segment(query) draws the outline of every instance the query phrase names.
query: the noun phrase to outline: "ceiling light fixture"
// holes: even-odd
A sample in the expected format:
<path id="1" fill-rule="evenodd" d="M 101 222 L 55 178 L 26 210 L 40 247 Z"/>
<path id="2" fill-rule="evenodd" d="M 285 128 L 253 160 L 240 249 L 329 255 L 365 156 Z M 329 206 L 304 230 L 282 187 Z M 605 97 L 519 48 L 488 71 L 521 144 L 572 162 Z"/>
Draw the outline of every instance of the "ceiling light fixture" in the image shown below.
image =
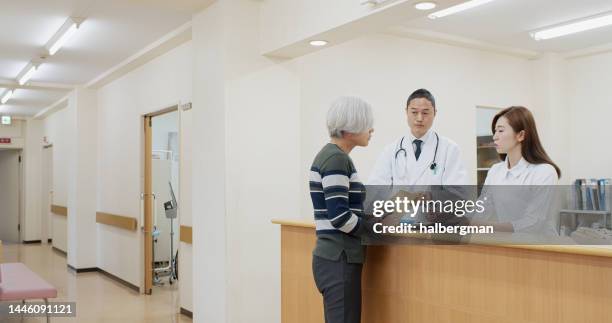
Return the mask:
<path id="1" fill-rule="evenodd" d="M 441 10 L 428 15 L 428 18 L 433 19 L 439 18 L 454 14 L 480 6 L 495 0 L 472 0 Z"/>
<path id="2" fill-rule="evenodd" d="M 78 18 L 70 17 L 65 22 L 49 41 L 45 47 L 48 51 L 49 55 L 54 55 L 78 29 L 83 20 L 82 18 Z"/>
<path id="3" fill-rule="evenodd" d="M 320 47 L 325 46 L 329 43 L 327 41 L 323 40 L 312 40 L 314 41 L 310 41 L 310 45 L 316 47 Z"/>
<path id="4" fill-rule="evenodd" d="M 14 90 L 12 89 L 7 89 L 0 100 L 1 104 L 6 104 L 8 101 L 12 96 L 14 92 Z"/>
<path id="5" fill-rule="evenodd" d="M 426 1 L 428 2 L 420 2 L 415 4 L 414 7 L 418 10 L 424 10 L 422 11 L 434 9 L 437 6 L 436 3 Z"/>
<path id="6" fill-rule="evenodd" d="M 19 85 L 23 85 L 27 83 L 31 78 L 38 67 L 38 64 L 32 63 L 34 62 L 29 62 L 23 70 L 18 74 L 17 78 Z"/>
<path id="7" fill-rule="evenodd" d="M 602 15 L 594 16 L 588 18 L 566 23 L 531 33 L 531 36 L 537 41 L 550 39 L 580 32 L 612 25 L 612 13 L 609 12 Z"/>

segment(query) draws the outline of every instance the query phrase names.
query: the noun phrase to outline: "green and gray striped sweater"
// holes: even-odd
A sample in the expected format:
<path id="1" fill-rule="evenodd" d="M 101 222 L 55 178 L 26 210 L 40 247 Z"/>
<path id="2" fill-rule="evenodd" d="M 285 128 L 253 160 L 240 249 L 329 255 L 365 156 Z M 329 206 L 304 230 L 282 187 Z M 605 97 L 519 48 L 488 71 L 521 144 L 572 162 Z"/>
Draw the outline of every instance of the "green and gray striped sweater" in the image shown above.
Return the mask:
<path id="1" fill-rule="evenodd" d="M 364 221 L 363 205 L 365 198 L 365 188 L 358 178 L 357 172 L 349 156 L 335 144 L 327 143 L 317 155 L 311 167 L 310 176 L 310 193 L 314 209 L 314 215 L 316 227 L 317 241 L 313 254 L 320 257 L 331 260 L 338 260 L 342 252 L 346 253 L 348 263 L 363 263 L 365 250 L 360 238 L 365 226 Z"/>

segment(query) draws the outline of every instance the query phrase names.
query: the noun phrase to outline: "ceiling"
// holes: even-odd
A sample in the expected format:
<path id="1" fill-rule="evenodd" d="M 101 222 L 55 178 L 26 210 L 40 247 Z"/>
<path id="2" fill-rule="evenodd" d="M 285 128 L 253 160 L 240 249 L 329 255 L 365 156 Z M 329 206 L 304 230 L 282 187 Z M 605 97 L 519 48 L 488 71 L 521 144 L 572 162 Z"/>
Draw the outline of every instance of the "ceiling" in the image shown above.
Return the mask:
<path id="1" fill-rule="evenodd" d="M 612 27 L 606 27 L 549 40 L 541 41 L 534 41 L 528 32 L 570 21 L 612 11 L 612 1 L 608 0 L 496 0 L 481 6 L 453 15 L 433 20 L 424 17 L 408 21 L 403 26 L 413 29 L 430 31 L 477 40 L 495 45 L 531 51 L 544 52 L 555 52 L 559 53 L 575 51 L 612 42 Z"/>
<path id="2" fill-rule="evenodd" d="M 191 20 L 193 13 L 201 10 L 212 1 L 205 0 L 55 0 L 51 1 L 29 0 L 0 0 L 0 95 L 4 93 L 4 88 L 15 83 L 15 78 L 31 59 L 36 59 L 45 54 L 44 46 L 69 16 L 86 18 L 77 32 L 55 55 L 43 60 L 39 68 L 32 78 L 27 89 L 16 89 L 12 99 L 4 105 L 0 105 L 0 113 L 21 116 L 31 116 L 64 97 L 75 84 L 84 84 L 111 68 L 158 39 Z"/>
<path id="3" fill-rule="evenodd" d="M 4 93 L 4 88 L 14 86 L 16 76 L 30 60 L 38 58 L 45 53 L 44 46 L 69 16 L 86 18 L 79 30 L 56 55 L 46 58 L 27 86 L 16 90 L 12 99 L 6 105 L 0 105 L 0 114 L 8 114 L 16 116 L 32 116 L 66 96 L 75 85 L 84 84 L 101 75 L 155 41 L 191 20 L 193 14 L 205 8 L 213 0 L 18 0 L 0 0 L 0 95 Z M 550 52 L 566 53 L 600 45 L 612 43 L 612 27 L 608 27 L 550 40 L 535 42 L 528 32 L 560 23 L 605 12 L 612 11 L 612 0 L 497 0 L 485 5 L 454 15 L 434 20 L 424 17 L 408 20 L 400 27 L 409 31 L 405 35 L 413 35 L 417 32 L 458 37 L 498 46 L 537 53 Z"/>

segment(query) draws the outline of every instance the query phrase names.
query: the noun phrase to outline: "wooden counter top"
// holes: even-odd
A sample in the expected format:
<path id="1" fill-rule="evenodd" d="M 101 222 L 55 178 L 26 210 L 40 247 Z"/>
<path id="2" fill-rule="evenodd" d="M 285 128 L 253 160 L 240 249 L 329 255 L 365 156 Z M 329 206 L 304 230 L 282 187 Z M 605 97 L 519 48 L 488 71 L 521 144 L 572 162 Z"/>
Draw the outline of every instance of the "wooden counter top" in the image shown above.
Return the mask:
<path id="1" fill-rule="evenodd" d="M 531 245 L 519 244 L 503 244 L 491 242 L 490 240 L 484 239 L 477 240 L 472 240 L 469 244 L 496 246 L 506 248 L 512 248 L 561 253 L 605 257 L 612 257 L 612 246 L 582 245 L 539 245 L 535 244 Z M 315 228 L 314 222 L 310 221 L 290 219 L 273 219 L 272 223 L 281 225 L 308 228 Z"/>

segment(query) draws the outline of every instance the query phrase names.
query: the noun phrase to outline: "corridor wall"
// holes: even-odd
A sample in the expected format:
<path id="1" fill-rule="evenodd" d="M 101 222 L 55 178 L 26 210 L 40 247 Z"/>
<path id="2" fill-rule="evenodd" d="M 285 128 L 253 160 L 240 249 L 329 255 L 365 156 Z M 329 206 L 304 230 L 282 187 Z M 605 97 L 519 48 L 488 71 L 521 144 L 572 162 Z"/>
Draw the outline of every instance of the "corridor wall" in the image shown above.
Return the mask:
<path id="1" fill-rule="evenodd" d="M 74 167 L 74 161 L 69 157 L 73 155 L 74 148 L 71 144 L 70 139 L 74 137 L 76 126 L 74 105 L 67 105 L 66 107 L 52 114 L 43 121 L 44 124 L 43 131 L 49 143 L 53 144 L 53 193 L 52 204 L 67 207 L 68 205 L 68 194 L 69 178 L 70 169 Z M 52 227 L 52 246 L 65 252 L 68 250 L 67 239 L 67 220 L 66 216 L 56 215 L 51 215 Z"/>
<path id="2" fill-rule="evenodd" d="M 143 115 L 160 110 L 178 103 L 191 101 L 192 77 L 192 42 L 187 42 L 121 77 L 98 90 L 98 211 L 132 217 L 138 220 L 139 229 L 142 224 L 141 194 L 143 186 Z M 98 228 L 98 267 L 137 286 L 141 286 L 143 282 L 144 263 L 142 234 L 139 230 L 132 232 L 100 224 Z"/>

